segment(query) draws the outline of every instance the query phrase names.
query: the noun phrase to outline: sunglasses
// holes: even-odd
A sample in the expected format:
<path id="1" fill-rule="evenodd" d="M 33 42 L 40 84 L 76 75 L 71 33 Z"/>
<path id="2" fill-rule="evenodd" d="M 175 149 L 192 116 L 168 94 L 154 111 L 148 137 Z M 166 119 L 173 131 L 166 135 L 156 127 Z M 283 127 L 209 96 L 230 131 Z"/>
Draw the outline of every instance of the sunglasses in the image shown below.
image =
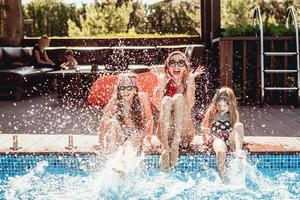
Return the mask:
<path id="1" fill-rule="evenodd" d="M 128 90 L 126 91 L 131 91 L 137 87 L 135 86 L 119 86 L 118 89 L 119 91 L 123 91 Z"/>
<path id="2" fill-rule="evenodd" d="M 175 67 L 176 65 L 180 67 L 184 67 L 186 64 L 185 60 L 170 60 L 169 63 L 170 68 L 171 67 Z"/>

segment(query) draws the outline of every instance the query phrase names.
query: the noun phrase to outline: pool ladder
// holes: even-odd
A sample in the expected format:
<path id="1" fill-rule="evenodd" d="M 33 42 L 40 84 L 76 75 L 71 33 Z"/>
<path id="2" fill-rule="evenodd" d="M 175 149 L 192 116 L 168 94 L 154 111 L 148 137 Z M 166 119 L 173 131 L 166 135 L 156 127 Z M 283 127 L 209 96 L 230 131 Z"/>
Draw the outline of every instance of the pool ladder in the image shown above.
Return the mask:
<path id="1" fill-rule="evenodd" d="M 288 29 L 290 24 L 289 24 L 291 19 L 293 25 L 295 29 L 295 33 L 296 51 L 276 52 L 266 52 L 265 53 L 264 48 L 263 24 L 260 9 L 258 6 L 254 11 L 253 24 L 255 27 L 258 20 L 259 31 L 260 33 L 260 48 L 261 82 L 261 103 L 265 102 L 264 101 L 265 95 L 265 90 L 274 91 L 286 91 L 297 90 L 298 98 L 298 103 L 299 105 L 300 97 L 300 71 L 299 48 L 299 31 L 297 21 L 297 17 L 295 13 L 295 11 L 293 7 L 288 7 L 286 17 L 286 21 L 285 25 Z M 297 73 L 297 87 L 265 87 L 265 77 L 266 73 Z M 264 62 L 265 57 L 269 57 L 267 56 L 272 56 L 270 57 L 277 56 L 275 57 L 282 56 L 288 56 L 286 57 L 296 56 L 297 64 L 297 69 L 265 69 Z"/>

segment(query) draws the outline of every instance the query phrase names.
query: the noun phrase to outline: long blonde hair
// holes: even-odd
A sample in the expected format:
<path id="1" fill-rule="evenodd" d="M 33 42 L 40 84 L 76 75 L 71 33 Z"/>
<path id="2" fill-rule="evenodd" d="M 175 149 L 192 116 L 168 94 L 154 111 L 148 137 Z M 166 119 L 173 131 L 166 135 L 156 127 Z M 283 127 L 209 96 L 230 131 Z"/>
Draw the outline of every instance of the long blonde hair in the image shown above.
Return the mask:
<path id="1" fill-rule="evenodd" d="M 185 74 L 184 74 L 182 82 L 184 89 L 185 92 L 187 88 L 187 83 L 186 83 L 188 78 L 188 74 L 190 72 L 191 68 L 190 64 L 186 56 L 183 52 L 179 51 L 174 51 L 170 53 L 165 61 L 164 67 L 165 73 L 167 76 L 171 76 L 170 75 L 168 71 L 169 64 L 171 57 L 177 54 L 181 55 L 183 58 L 185 62 L 185 66 L 187 70 L 187 73 Z"/>
<path id="2" fill-rule="evenodd" d="M 218 113 L 218 109 L 217 104 L 222 100 L 223 100 L 227 101 L 229 108 L 230 115 L 231 117 L 231 121 L 233 125 L 240 120 L 239 117 L 239 113 L 237 107 L 237 103 L 235 95 L 232 89 L 228 87 L 224 86 L 225 87 L 222 87 L 216 92 L 210 105 L 209 105 L 204 117 L 203 124 L 204 131 L 210 129 L 212 124 L 213 120 L 217 114 Z"/>

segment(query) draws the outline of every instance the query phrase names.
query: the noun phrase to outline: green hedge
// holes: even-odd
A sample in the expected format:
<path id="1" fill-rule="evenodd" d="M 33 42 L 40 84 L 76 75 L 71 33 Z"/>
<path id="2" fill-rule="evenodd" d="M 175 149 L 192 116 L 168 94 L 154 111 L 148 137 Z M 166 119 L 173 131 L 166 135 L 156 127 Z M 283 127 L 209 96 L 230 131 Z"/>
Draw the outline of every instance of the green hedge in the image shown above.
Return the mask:
<path id="1" fill-rule="evenodd" d="M 231 26 L 225 29 L 221 32 L 221 36 L 224 37 L 230 37 L 249 36 L 254 36 L 259 35 L 259 30 L 258 26 L 246 25 L 242 25 L 240 26 Z M 295 34 L 295 30 L 293 26 L 291 25 L 288 30 L 284 24 L 264 24 L 264 36 L 292 36 Z"/>

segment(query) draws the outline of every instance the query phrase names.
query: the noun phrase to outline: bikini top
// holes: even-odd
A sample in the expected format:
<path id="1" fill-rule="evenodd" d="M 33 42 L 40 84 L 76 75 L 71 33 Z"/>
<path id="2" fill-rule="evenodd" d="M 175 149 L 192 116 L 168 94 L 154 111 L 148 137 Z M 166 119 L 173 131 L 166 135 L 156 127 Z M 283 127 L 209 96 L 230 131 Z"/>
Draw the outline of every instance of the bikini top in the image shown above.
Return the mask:
<path id="1" fill-rule="evenodd" d="M 177 95 L 177 89 L 175 85 L 175 83 L 172 79 L 166 84 L 164 96 L 168 96 L 173 97 L 176 93 Z M 183 95 L 185 92 L 182 92 Z"/>

